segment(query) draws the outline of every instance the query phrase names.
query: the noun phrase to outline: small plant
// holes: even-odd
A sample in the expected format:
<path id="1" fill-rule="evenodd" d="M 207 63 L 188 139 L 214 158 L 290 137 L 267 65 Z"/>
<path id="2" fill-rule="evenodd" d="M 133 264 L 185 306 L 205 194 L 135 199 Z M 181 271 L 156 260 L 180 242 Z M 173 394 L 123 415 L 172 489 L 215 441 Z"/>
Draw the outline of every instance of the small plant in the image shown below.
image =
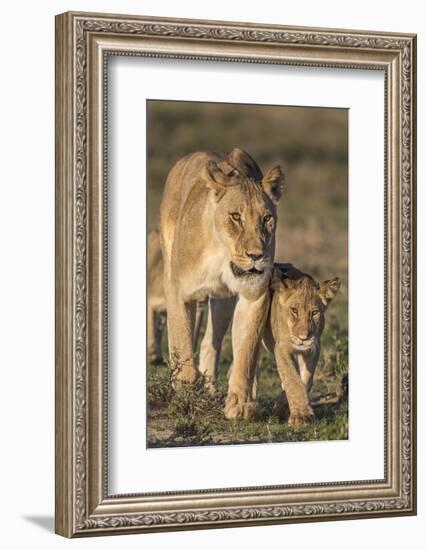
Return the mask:
<path id="1" fill-rule="evenodd" d="M 158 366 L 148 368 L 147 391 L 147 399 L 149 411 L 153 409 L 167 406 L 171 399 L 173 392 L 171 382 L 170 370 L 166 368 Z"/>
<path id="2" fill-rule="evenodd" d="M 224 396 L 219 392 L 212 394 L 207 391 L 203 377 L 200 377 L 195 383 L 191 384 L 183 382 L 177 387 L 172 396 L 166 411 L 168 415 L 173 421 L 174 432 L 176 437 L 181 437 L 187 442 L 194 442 L 205 443 L 211 440 L 213 434 L 223 422 L 223 406 Z"/>
<path id="3" fill-rule="evenodd" d="M 172 443 L 177 439 L 183 439 L 186 444 L 201 444 L 211 441 L 213 432 L 221 430 L 220 424 L 224 422 L 223 411 L 223 404 L 225 395 L 224 391 L 217 391 L 214 395 L 206 389 L 204 380 L 201 375 L 193 384 L 176 380 L 180 365 L 178 356 L 172 355 L 171 359 L 166 362 L 166 367 L 149 365 L 148 374 L 147 389 L 148 411 L 149 419 L 155 411 L 157 419 L 163 418 L 173 433 L 169 438 Z"/>
<path id="4" fill-rule="evenodd" d="M 348 339 L 347 335 L 342 335 L 338 333 L 334 333 L 333 337 L 331 358 L 332 360 L 330 364 L 331 374 L 334 375 L 342 375 L 347 372 L 348 368 Z"/>
<path id="5" fill-rule="evenodd" d="M 225 420 L 223 412 L 224 400 L 227 389 L 227 372 L 232 359 L 230 334 L 226 334 L 221 355 L 221 361 L 217 383 L 218 391 L 213 395 L 206 390 L 202 376 L 193 384 L 182 382 L 177 383 L 176 377 L 178 358 L 174 356 L 167 366 L 150 366 L 148 370 L 148 414 L 150 426 L 149 447 L 164 447 L 192 445 L 291 442 L 296 441 L 348 439 L 348 344 L 346 331 L 341 328 L 339 323 L 330 322 L 322 338 L 322 355 L 317 369 L 311 394 L 314 400 L 313 406 L 316 418 L 313 423 L 297 426 L 290 426 L 285 422 L 280 422 L 273 414 L 273 405 L 282 388 L 273 356 L 262 350 L 259 361 L 259 419 L 252 421 L 237 420 L 233 421 Z"/>

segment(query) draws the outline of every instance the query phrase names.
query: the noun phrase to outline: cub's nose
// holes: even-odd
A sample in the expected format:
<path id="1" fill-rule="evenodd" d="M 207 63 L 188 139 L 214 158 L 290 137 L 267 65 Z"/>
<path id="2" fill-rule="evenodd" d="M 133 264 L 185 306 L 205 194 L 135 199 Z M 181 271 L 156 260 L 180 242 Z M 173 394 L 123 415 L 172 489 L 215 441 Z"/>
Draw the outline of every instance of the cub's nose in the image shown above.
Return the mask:
<path id="1" fill-rule="evenodd" d="M 245 251 L 246 255 L 254 261 L 256 261 L 262 258 L 262 253 L 259 253 L 259 251 L 250 251 L 252 252 Z"/>
<path id="2" fill-rule="evenodd" d="M 305 341 L 309 339 L 309 333 L 307 332 L 302 332 L 304 333 L 299 333 L 298 336 L 300 340 Z"/>

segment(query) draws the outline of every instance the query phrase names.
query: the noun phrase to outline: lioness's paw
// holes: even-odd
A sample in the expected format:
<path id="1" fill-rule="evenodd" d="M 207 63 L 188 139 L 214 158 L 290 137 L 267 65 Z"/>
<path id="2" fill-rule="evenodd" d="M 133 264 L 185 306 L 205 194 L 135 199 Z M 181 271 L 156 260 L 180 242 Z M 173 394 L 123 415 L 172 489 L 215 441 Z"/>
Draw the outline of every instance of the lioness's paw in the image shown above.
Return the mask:
<path id="1" fill-rule="evenodd" d="M 228 419 L 237 419 L 239 418 L 247 420 L 256 418 L 258 410 L 258 403 L 255 401 L 247 401 L 239 400 L 237 394 L 229 394 L 226 399 L 224 410 L 225 417 Z"/>
<path id="2" fill-rule="evenodd" d="M 213 378 L 202 373 L 199 373 L 203 378 L 204 387 L 206 390 L 208 394 L 213 396 L 216 395 L 217 391 L 215 380 Z"/>
<path id="3" fill-rule="evenodd" d="M 182 383 L 187 383 L 191 384 L 195 383 L 199 376 L 199 372 L 195 368 L 191 368 L 187 367 L 188 368 L 182 368 L 174 374 L 173 379 L 172 385 L 174 389 L 178 389 Z"/>
<path id="4" fill-rule="evenodd" d="M 289 415 L 288 425 L 291 426 L 298 426 L 304 424 L 313 422 L 315 419 L 315 417 L 313 412 L 310 408 L 306 411 L 299 411 L 295 413 L 291 412 L 290 417 Z"/>

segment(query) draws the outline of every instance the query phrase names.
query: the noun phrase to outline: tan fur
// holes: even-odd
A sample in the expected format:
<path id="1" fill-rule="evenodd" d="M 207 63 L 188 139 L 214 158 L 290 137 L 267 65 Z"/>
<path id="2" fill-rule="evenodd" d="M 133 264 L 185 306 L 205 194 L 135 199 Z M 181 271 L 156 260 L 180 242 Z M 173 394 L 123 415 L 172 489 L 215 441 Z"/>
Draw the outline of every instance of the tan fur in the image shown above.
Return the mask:
<path id="1" fill-rule="evenodd" d="M 148 277 L 147 312 L 147 350 L 149 363 L 162 363 L 161 346 L 161 339 L 166 317 L 166 303 L 164 294 L 163 281 L 164 264 L 160 244 L 160 233 L 157 231 L 153 231 L 148 234 L 147 243 L 148 255 L 147 259 Z"/>
<path id="2" fill-rule="evenodd" d="M 283 390 L 276 403 L 276 413 L 283 419 L 289 418 L 290 425 L 312 420 L 314 416 L 309 402 L 309 393 L 320 353 L 320 339 L 324 326 L 324 312 L 338 290 L 341 282 L 336 278 L 318 285 L 310 276 L 301 272 L 289 264 L 275 264 L 270 285 L 272 294 L 270 310 L 264 329 L 263 342 L 266 348 L 274 354 Z M 207 326 L 201 345 L 199 369 L 206 379 L 207 387 L 214 392 L 222 342 L 233 316 L 236 303 L 236 297 L 224 299 L 211 298 L 209 302 Z M 165 315 L 165 305 L 163 289 L 163 262 L 158 258 L 159 248 L 159 234 L 154 232 L 149 235 L 149 303 L 156 306 L 148 309 L 160 314 Z M 257 384 L 257 376 L 254 375 L 252 386 L 252 401 L 256 402 Z M 159 349 L 160 341 L 155 340 L 152 345 Z M 200 314 L 196 325 L 200 328 Z M 198 305 L 198 311 L 202 310 L 202 304 Z M 316 315 L 312 316 L 312 311 L 319 311 Z M 229 378 L 233 370 L 231 365 L 229 372 Z M 297 314 L 292 312 L 293 307 L 297 309 Z"/>
<path id="3" fill-rule="evenodd" d="M 283 390 L 276 403 L 275 411 L 281 419 L 289 419 L 290 425 L 313 420 L 314 416 L 310 404 L 309 395 L 320 352 L 320 339 L 324 326 L 324 312 L 340 287 L 340 282 L 338 278 L 326 281 L 320 285 L 310 276 L 301 272 L 289 264 L 275 264 L 270 285 L 272 294 L 270 310 L 264 329 L 263 344 L 274 355 Z M 234 299 L 211 299 L 209 303 L 207 327 L 201 345 L 199 369 L 207 379 L 209 386 L 213 390 L 216 380 L 222 342 L 233 315 L 235 304 Z M 252 384 L 252 396 L 256 400 L 257 378 L 255 374 Z"/>
<path id="4" fill-rule="evenodd" d="M 164 263 L 164 283 L 167 312 L 168 338 L 171 364 L 176 368 L 176 381 L 194 382 L 198 374 L 194 361 L 192 343 L 196 301 L 207 297 L 220 298 L 239 297 L 234 313 L 232 341 L 234 360 L 224 412 L 227 418 L 251 417 L 256 409 L 256 402 L 251 395 L 259 346 L 270 302 L 268 286 L 274 259 L 276 215 L 276 204 L 282 192 L 283 176 L 279 167 L 273 168 L 263 177 L 254 160 L 245 152 L 235 148 L 229 155 L 215 153 L 199 152 L 187 156 L 177 162 L 168 175 L 161 204 L 160 229 Z"/>
<path id="5" fill-rule="evenodd" d="M 265 328 L 263 341 L 267 348 L 274 354 L 283 392 L 279 398 L 276 409 L 281 418 L 287 417 L 289 412 L 289 424 L 293 425 L 314 419 L 314 414 L 310 404 L 309 394 L 320 353 L 320 338 L 324 328 L 324 314 L 329 304 L 339 289 L 340 281 L 336 278 L 319 284 L 310 276 L 301 272 L 288 264 L 275 267 L 271 282 L 272 294 L 270 313 Z"/>
<path id="6" fill-rule="evenodd" d="M 147 309 L 147 349 L 148 361 L 153 364 L 159 364 L 163 363 L 163 359 L 161 351 L 161 345 L 162 337 L 166 322 L 166 303 L 164 289 L 164 264 L 160 241 L 160 234 L 157 230 L 153 230 L 148 234 L 147 241 L 147 247 L 148 251 L 147 260 L 148 276 Z M 198 300 L 196 306 L 196 317 L 193 340 L 193 347 L 195 348 L 200 336 L 200 331 L 206 306 L 206 301 Z"/>

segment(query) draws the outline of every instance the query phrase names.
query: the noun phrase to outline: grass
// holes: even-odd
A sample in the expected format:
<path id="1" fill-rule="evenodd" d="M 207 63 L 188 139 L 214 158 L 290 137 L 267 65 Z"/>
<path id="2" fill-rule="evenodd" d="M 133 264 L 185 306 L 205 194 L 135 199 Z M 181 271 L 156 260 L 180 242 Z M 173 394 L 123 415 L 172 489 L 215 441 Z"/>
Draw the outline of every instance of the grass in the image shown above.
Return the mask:
<path id="1" fill-rule="evenodd" d="M 171 382 L 172 371 L 168 365 L 150 365 L 148 372 L 148 447 L 157 447 L 247 443 L 308 441 L 348 439 L 348 363 L 347 336 L 337 326 L 331 325 L 324 332 L 324 342 L 311 393 L 316 419 L 313 423 L 294 427 L 281 422 L 273 414 L 274 398 L 280 394 L 280 383 L 273 356 L 264 350 L 261 354 L 259 388 L 260 413 L 258 419 L 253 421 L 236 420 L 231 422 L 224 418 L 222 411 L 227 388 L 226 375 L 231 357 L 231 343 L 229 334 L 225 339 L 222 352 L 217 394 L 211 395 L 205 390 L 202 379 L 192 385 L 184 383 L 178 391 L 173 390 Z"/>
<path id="2" fill-rule="evenodd" d="M 276 232 L 276 262 L 292 262 L 298 268 L 311 274 L 319 281 L 338 276 L 342 283 L 340 291 L 328 309 L 322 343 L 322 350 L 311 393 L 316 419 L 312 424 L 294 427 L 281 423 L 272 414 L 274 400 L 281 390 L 273 356 L 264 351 L 260 355 L 261 366 L 259 383 L 260 417 L 258 421 L 226 421 L 222 412 L 226 390 L 226 374 L 232 359 L 230 333 L 226 335 L 222 349 L 218 393 L 213 397 L 205 392 L 202 384 L 182 388 L 179 392 L 173 392 L 170 382 L 170 370 L 167 366 L 148 365 L 148 443 L 149 447 L 168 446 L 347 439 L 348 435 L 348 203 L 347 165 L 348 151 L 347 111 L 341 109 L 278 107 L 199 103 L 150 101 L 148 105 L 148 223 L 150 230 L 158 226 L 160 200 L 167 173 L 175 162 L 184 155 L 197 150 L 228 151 L 237 146 L 247 150 L 264 170 L 279 163 L 285 168 L 286 180 L 285 191 L 278 208 L 278 224 Z M 167 343 L 165 338 L 163 349 L 166 357 Z"/>

